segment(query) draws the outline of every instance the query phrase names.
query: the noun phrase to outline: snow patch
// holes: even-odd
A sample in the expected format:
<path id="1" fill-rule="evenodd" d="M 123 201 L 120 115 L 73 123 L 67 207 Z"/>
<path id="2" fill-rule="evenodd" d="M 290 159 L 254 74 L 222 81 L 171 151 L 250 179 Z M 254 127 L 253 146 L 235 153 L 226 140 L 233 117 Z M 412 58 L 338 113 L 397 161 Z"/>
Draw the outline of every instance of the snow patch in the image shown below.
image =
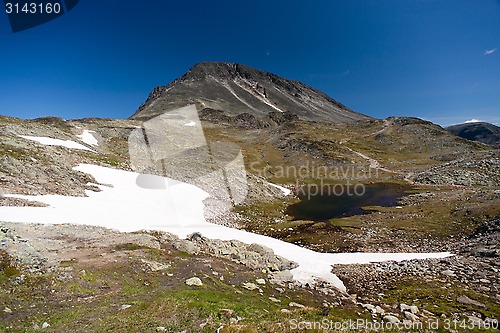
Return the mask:
<path id="1" fill-rule="evenodd" d="M 63 140 L 46 137 L 29 136 L 19 135 L 21 137 L 28 140 L 35 141 L 41 144 L 51 146 L 60 146 L 72 149 L 76 149 L 85 150 L 93 152 L 95 152 L 95 151 L 83 145 L 78 143 L 71 140 Z"/>
<path id="2" fill-rule="evenodd" d="M 290 195 L 292 191 L 290 189 L 268 182 L 268 186 L 269 185 L 273 187 L 277 188 L 281 190 L 285 196 L 286 196 Z"/>
<path id="3" fill-rule="evenodd" d="M 296 262 L 300 265 L 291 271 L 294 279 L 300 282 L 313 284 L 319 280 L 327 281 L 342 291 L 346 291 L 344 284 L 331 270 L 334 264 L 358 264 L 391 260 L 399 261 L 413 259 L 450 257 L 449 252 L 439 253 L 320 253 L 269 237 L 206 222 L 204 218 L 204 206 L 203 201 L 209 194 L 195 186 L 166 178 L 167 190 L 154 190 L 141 188 L 136 183 L 137 173 L 86 164 L 81 164 L 73 169 L 92 175 L 100 184 L 110 184 L 112 187 L 100 186 L 101 192 L 86 190 L 87 197 L 77 197 L 54 195 L 33 196 L 21 195 L 7 195 L 11 197 L 41 202 L 50 205 L 50 207 L 0 207 L 0 215 L 3 221 L 31 223 L 56 224 L 67 223 L 101 226 L 127 232 L 142 230 L 160 230 L 172 233 L 182 238 L 194 232 L 199 232 L 208 238 L 226 240 L 238 240 L 248 244 L 255 243 L 264 245 L 274 250 L 275 254 Z"/>
<path id="4" fill-rule="evenodd" d="M 81 140 L 81 141 L 89 145 L 94 146 L 98 146 L 98 142 L 97 140 L 92 133 L 95 133 L 95 131 L 84 130 L 82 134 L 76 136 Z"/>
<path id="5" fill-rule="evenodd" d="M 482 122 L 482 120 L 476 119 L 475 118 L 465 121 L 465 123 L 473 123 Z"/>
<path id="6" fill-rule="evenodd" d="M 246 101 L 235 93 L 235 92 L 230 86 L 227 82 L 221 82 L 222 85 L 236 98 L 241 102 L 251 109 L 255 111 L 259 111 L 256 108 L 251 105 Z"/>
<path id="7" fill-rule="evenodd" d="M 273 104 L 266 98 L 255 92 L 249 89 L 243 85 L 239 82 L 235 80 L 234 83 L 236 84 L 242 89 L 246 91 L 258 99 L 262 102 L 273 108 L 278 111 L 282 113 L 284 113 L 285 112 Z M 242 79 L 240 79 L 248 84 L 251 84 L 247 81 Z"/>

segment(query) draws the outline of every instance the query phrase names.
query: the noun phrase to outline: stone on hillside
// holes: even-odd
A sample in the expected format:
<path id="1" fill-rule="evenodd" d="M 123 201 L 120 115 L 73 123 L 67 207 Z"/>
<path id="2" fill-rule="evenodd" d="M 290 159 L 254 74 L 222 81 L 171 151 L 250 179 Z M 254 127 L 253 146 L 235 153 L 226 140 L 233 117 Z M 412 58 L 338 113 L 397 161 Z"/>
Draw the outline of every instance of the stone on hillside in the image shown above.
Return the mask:
<path id="1" fill-rule="evenodd" d="M 265 285 L 266 283 L 266 281 L 265 280 L 260 278 L 261 279 L 256 279 L 256 283 L 261 285 Z"/>
<path id="2" fill-rule="evenodd" d="M 422 308 L 422 313 L 427 316 L 431 317 L 435 317 L 436 315 L 433 313 L 427 310 L 423 309 Z"/>
<path id="3" fill-rule="evenodd" d="M 293 276 L 291 272 L 288 270 L 283 270 L 285 271 L 280 271 L 272 273 L 270 277 L 270 279 L 271 283 L 280 284 L 280 285 L 284 283 L 290 282 L 293 280 Z"/>
<path id="4" fill-rule="evenodd" d="M 484 327 L 484 323 L 482 319 L 474 316 L 467 316 L 468 320 L 469 323 L 475 326 L 482 327 Z M 492 327 L 494 327 L 493 325 Z"/>
<path id="5" fill-rule="evenodd" d="M 186 285 L 191 286 L 202 286 L 203 284 L 201 280 L 197 277 L 193 277 L 189 279 L 188 279 L 185 281 Z"/>
<path id="6" fill-rule="evenodd" d="M 457 297 L 457 302 L 461 303 L 462 304 L 475 306 L 477 307 L 486 309 L 486 308 L 485 304 L 482 303 L 471 299 L 468 297 L 464 295 Z"/>
<path id="7" fill-rule="evenodd" d="M 306 307 L 302 304 L 294 302 L 290 302 L 289 305 L 289 307 L 303 308 Z"/>
<path id="8" fill-rule="evenodd" d="M 392 324 L 396 324 L 400 323 L 400 319 L 393 315 L 387 315 L 383 317 L 384 321 L 388 322 Z"/>
<path id="9" fill-rule="evenodd" d="M 199 253 L 201 251 L 200 250 L 199 246 L 189 240 L 179 240 L 173 242 L 172 245 L 175 249 L 179 251 L 184 252 L 195 255 Z"/>
<path id="10" fill-rule="evenodd" d="M 248 290 L 252 291 L 259 288 L 258 287 L 256 284 L 249 282 L 248 283 L 244 283 L 243 282 L 242 287 Z"/>
<path id="11" fill-rule="evenodd" d="M 418 316 L 417 316 L 411 312 L 409 311 L 404 311 L 404 314 L 407 319 L 412 321 L 415 322 L 419 320 Z"/>
<path id="12" fill-rule="evenodd" d="M 234 312 L 234 310 L 230 309 L 220 309 L 219 312 L 219 314 L 229 319 L 230 318 L 231 318 Z"/>
<path id="13" fill-rule="evenodd" d="M 419 310 L 417 306 L 413 305 L 409 307 L 411 313 L 414 314 L 418 314 L 419 312 Z"/>
<path id="14" fill-rule="evenodd" d="M 151 261 L 143 259 L 141 259 L 141 262 L 147 265 L 150 270 L 154 272 L 168 269 L 170 266 L 171 265 L 152 261 Z"/>
<path id="15" fill-rule="evenodd" d="M 374 309 L 373 311 L 372 309 L 373 312 L 380 315 L 384 315 L 385 314 L 385 310 L 379 306 L 377 305 Z"/>
<path id="16" fill-rule="evenodd" d="M 445 270 L 440 273 L 442 274 L 450 277 L 454 277 L 456 276 L 453 270 Z"/>
<path id="17" fill-rule="evenodd" d="M 361 306 L 366 309 L 370 311 L 373 311 L 375 308 L 375 306 L 371 304 L 362 304 Z"/>

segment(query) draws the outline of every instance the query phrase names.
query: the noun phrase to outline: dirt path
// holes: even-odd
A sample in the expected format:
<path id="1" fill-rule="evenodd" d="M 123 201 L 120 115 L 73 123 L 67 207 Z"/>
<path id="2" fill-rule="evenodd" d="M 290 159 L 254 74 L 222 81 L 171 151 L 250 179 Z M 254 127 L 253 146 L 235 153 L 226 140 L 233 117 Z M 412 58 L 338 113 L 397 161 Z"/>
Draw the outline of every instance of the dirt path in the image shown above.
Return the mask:
<path id="1" fill-rule="evenodd" d="M 412 173 L 406 173 L 389 169 L 382 166 L 379 161 L 360 152 L 356 151 L 349 147 L 344 145 L 350 141 L 350 139 L 338 142 L 351 152 L 366 160 L 369 164 L 369 167 L 375 169 L 399 175 L 403 177 L 406 182 L 413 183 L 411 179 Z M 372 133 L 367 134 L 361 137 L 369 137 L 381 134 L 388 130 L 390 126 L 390 122 L 386 119 L 383 119 L 384 123 L 383 128 L 379 130 Z"/>

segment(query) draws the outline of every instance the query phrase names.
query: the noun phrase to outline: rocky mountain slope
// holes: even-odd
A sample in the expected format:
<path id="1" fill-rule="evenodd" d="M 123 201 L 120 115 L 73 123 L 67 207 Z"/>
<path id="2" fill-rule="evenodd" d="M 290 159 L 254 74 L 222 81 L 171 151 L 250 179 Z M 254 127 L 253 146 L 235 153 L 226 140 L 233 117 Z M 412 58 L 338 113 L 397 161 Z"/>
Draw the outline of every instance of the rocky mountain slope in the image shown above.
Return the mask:
<path id="1" fill-rule="evenodd" d="M 281 113 L 288 112 L 302 119 L 326 122 L 348 122 L 364 119 L 371 118 L 353 111 L 320 91 L 300 82 L 283 78 L 277 75 L 252 68 L 244 65 L 228 63 L 207 62 L 197 64 L 181 77 L 167 85 L 155 88 L 148 98 L 130 119 L 144 120 L 189 104 L 196 104 L 199 110 L 207 108 L 224 111 L 232 115 L 248 113 L 259 118 L 267 117 L 269 113 Z"/>
<path id="2" fill-rule="evenodd" d="M 472 123 L 466 123 L 447 127 L 447 130 L 454 134 L 466 139 L 479 142 L 498 148 L 500 148 L 500 127 L 494 125 L 489 123 L 483 122 L 474 122 Z"/>

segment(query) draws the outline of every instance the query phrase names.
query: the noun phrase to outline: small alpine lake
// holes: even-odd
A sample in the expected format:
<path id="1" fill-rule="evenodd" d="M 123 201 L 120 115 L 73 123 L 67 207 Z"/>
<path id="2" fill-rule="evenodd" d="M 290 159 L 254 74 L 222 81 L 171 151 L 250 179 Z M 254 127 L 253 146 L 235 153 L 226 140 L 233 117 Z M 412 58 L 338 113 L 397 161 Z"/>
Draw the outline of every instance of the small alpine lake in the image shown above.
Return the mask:
<path id="1" fill-rule="evenodd" d="M 380 206 L 387 207 L 399 205 L 397 200 L 407 194 L 406 191 L 411 190 L 411 186 L 394 183 L 375 183 L 371 184 L 349 183 L 344 184 L 326 185 L 319 186 L 314 184 L 304 186 L 296 190 L 300 201 L 289 206 L 285 212 L 296 220 L 327 221 L 332 218 L 338 218 L 371 213 L 363 208 L 369 206 Z"/>

